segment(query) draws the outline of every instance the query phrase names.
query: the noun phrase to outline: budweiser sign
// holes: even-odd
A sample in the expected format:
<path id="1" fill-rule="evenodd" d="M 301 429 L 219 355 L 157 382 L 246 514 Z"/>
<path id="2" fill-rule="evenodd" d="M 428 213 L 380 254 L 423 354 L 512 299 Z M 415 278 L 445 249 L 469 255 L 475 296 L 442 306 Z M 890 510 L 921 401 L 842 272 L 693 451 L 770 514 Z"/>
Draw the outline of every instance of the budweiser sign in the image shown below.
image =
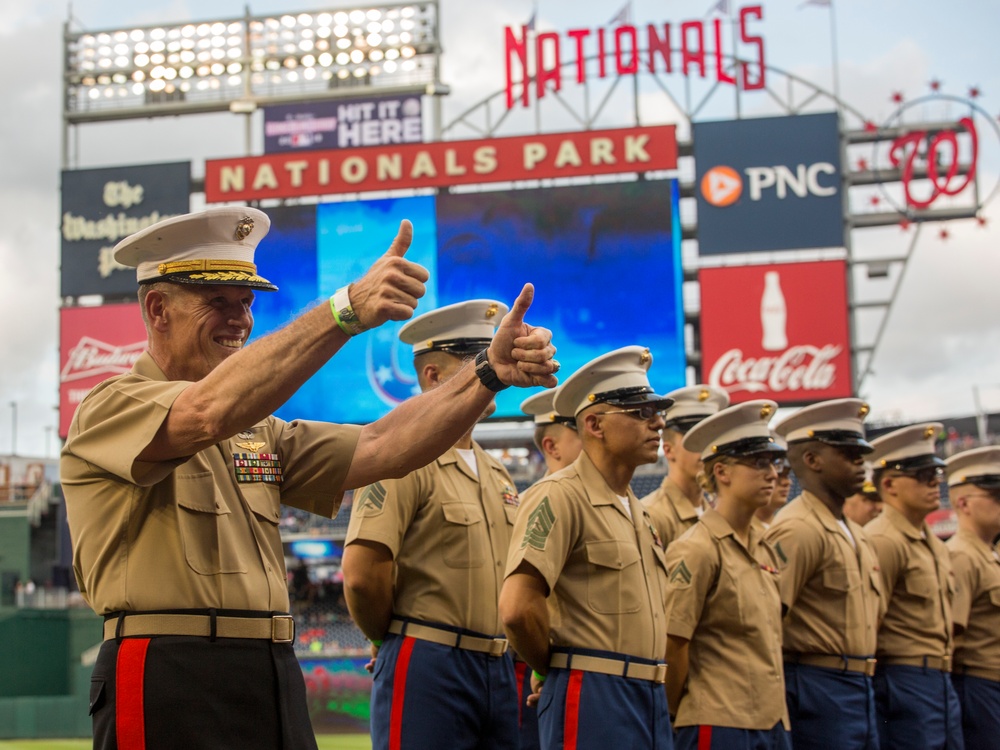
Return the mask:
<path id="1" fill-rule="evenodd" d="M 842 261 L 826 262 L 702 269 L 700 276 L 702 307 L 702 348 L 708 383 L 727 390 L 733 402 L 765 397 L 787 405 L 852 395 L 847 320 L 846 267 Z"/>
<path id="2" fill-rule="evenodd" d="M 70 351 L 59 377 L 62 383 L 100 375 L 108 376 L 127 373 L 146 348 L 146 340 L 122 346 L 109 344 L 84 335 Z"/>
<path id="3" fill-rule="evenodd" d="M 60 437 L 66 436 L 75 410 L 93 387 L 109 377 L 128 372 L 146 348 L 146 334 L 138 303 L 131 303 L 89 307 L 64 308 L 60 313 Z"/>

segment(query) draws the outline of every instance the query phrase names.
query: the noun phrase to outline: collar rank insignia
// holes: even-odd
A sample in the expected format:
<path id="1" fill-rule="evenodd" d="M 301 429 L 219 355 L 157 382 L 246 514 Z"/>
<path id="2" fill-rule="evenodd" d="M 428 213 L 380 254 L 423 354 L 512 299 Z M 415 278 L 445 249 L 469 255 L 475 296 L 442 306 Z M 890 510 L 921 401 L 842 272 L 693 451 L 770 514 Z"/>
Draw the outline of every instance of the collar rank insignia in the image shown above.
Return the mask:
<path id="1" fill-rule="evenodd" d="M 506 483 L 502 493 L 502 499 L 504 504 L 519 507 L 519 496 L 517 490 Z"/>
<path id="2" fill-rule="evenodd" d="M 265 453 L 249 452 L 249 453 L 233 453 L 235 478 L 238 483 L 262 483 L 281 484 L 283 479 L 282 470 L 278 454 L 272 453 Z M 263 443 L 255 443 L 252 445 L 263 446 Z M 237 443 L 241 448 L 246 446 Z"/>
<path id="3" fill-rule="evenodd" d="M 265 443 L 263 442 L 245 441 L 247 442 L 237 442 L 236 444 L 237 446 L 253 453 L 257 452 L 264 447 Z"/>

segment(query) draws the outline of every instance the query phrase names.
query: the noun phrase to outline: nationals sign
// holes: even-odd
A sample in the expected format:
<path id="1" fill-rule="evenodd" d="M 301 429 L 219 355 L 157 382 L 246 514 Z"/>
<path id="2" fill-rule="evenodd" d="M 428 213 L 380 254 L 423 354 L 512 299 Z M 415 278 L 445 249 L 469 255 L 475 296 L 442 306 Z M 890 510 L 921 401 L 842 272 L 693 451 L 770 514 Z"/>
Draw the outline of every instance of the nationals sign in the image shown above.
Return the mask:
<path id="1" fill-rule="evenodd" d="M 703 269 L 698 273 L 701 290 L 701 331 L 704 381 L 726 390 L 734 403 L 765 397 L 786 406 L 852 395 L 845 261 L 816 262 Z"/>
<path id="2" fill-rule="evenodd" d="M 146 348 L 147 338 L 138 302 L 94 307 L 77 307 L 60 309 L 60 437 L 65 438 L 77 406 L 94 386 L 112 376 L 127 373 Z"/>
<path id="3" fill-rule="evenodd" d="M 432 187 L 677 169 L 677 147 L 674 125 L 538 135 L 468 141 L 451 141 L 292 153 L 206 161 L 205 194 L 209 203 Z"/>

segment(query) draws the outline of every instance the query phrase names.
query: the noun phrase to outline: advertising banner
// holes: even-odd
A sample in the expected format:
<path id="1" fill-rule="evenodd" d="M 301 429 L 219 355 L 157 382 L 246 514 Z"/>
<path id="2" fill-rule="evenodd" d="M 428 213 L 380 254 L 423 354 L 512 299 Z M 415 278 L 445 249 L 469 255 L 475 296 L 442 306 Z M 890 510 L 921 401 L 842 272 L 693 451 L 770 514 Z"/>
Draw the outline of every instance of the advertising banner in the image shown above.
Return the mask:
<path id="1" fill-rule="evenodd" d="M 112 376 L 128 372 L 146 347 L 147 338 L 138 302 L 90 307 L 64 308 L 60 310 L 60 437 L 65 438 L 77 406 L 94 386 Z"/>
<path id="2" fill-rule="evenodd" d="M 850 397 L 852 392 L 845 261 L 816 262 L 703 269 L 698 273 L 701 290 L 701 337 L 703 360 L 702 379 L 727 391 L 734 403 L 761 398 L 771 399 L 783 405 L 807 403 L 831 398 Z"/>
<path id="3" fill-rule="evenodd" d="M 112 256 L 113 247 L 123 238 L 165 218 L 189 212 L 190 178 L 190 161 L 151 165 L 63 171 L 61 185 L 62 206 L 61 227 L 61 296 L 100 295 L 114 297 L 134 295 L 137 288 L 135 270 L 115 263 Z"/>
<path id="4" fill-rule="evenodd" d="M 264 152 L 268 154 L 295 151 L 377 146 L 390 144 L 419 143 L 423 141 L 422 103 L 420 95 L 400 95 L 344 100 L 311 102 L 291 105 L 270 106 L 264 109 Z"/>
<path id="5" fill-rule="evenodd" d="M 476 140 L 378 146 L 369 148 L 298 152 L 206 161 L 205 190 L 207 203 L 230 202 L 432 187 L 677 169 L 677 146 L 674 126 L 659 126 Z"/>
<path id="6" fill-rule="evenodd" d="M 841 168 L 838 115 L 834 113 L 696 123 L 692 126 L 696 174 L 699 254 L 704 255 L 844 246 L 844 207 Z"/>

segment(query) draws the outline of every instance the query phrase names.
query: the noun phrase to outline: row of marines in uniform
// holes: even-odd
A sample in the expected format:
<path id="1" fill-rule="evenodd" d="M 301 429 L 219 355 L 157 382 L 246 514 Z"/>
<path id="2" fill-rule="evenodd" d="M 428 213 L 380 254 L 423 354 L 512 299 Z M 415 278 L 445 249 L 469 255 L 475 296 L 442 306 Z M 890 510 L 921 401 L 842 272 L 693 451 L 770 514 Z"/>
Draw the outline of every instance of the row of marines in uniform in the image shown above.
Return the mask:
<path id="1" fill-rule="evenodd" d="M 117 244 L 115 261 L 135 268 L 149 344 L 130 371 L 96 385 L 74 414 L 60 464 L 76 578 L 85 601 L 104 619 L 104 638 L 91 676 L 94 748 L 316 748 L 300 666 L 295 657 L 279 522 L 281 504 L 333 517 L 345 488 L 357 488 L 343 561 L 345 591 L 354 619 L 373 643 L 372 736 L 374 748 L 648 747 L 961 747 L 986 747 L 998 733 L 1000 579 L 990 542 L 998 532 L 1000 464 L 992 448 L 954 456 L 946 468 L 961 529 L 946 552 L 923 520 L 937 504 L 941 465 L 925 426 L 866 442 L 862 422 L 868 407 L 853 399 L 816 404 L 769 428 L 776 404 L 760 400 L 732 407 L 710 387 L 659 396 L 648 383 L 652 354 L 642 347 L 625 347 L 589 362 L 551 393 L 552 405 L 524 405 L 539 415 L 538 443 L 560 465 L 520 497 L 503 466 L 471 441 L 472 424 L 504 386 L 555 386 L 558 367 L 549 331 L 524 322 L 533 291 L 527 284 L 511 307 L 483 299 L 446 307 L 410 320 L 399 334 L 412 347 L 422 393 L 367 426 L 280 419 L 271 414 L 352 337 L 391 320 L 409 320 L 426 289 L 427 270 L 405 259 L 413 228 L 405 220 L 388 250 L 362 277 L 249 347 L 254 292 L 278 289 L 258 274 L 253 253 L 271 224 L 257 208 L 224 206 L 159 222 Z M 866 457 L 887 509 L 864 529 L 843 517 L 844 500 L 861 488 Z M 661 439 L 671 470 L 660 492 L 640 503 L 629 487 L 636 467 L 658 460 Z M 766 530 L 753 519 L 774 497 L 786 459 L 804 489 Z M 708 509 L 693 477 L 715 498 Z"/>
<path id="2" fill-rule="evenodd" d="M 653 356 L 641 346 L 629 346 L 591 360 L 557 388 L 526 399 L 521 408 L 535 418 L 535 439 L 550 471 L 520 497 L 503 466 L 466 436 L 450 452 L 401 479 L 384 480 L 356 492 L 343 563 L 346 599 L 356 621 L 372 642 L 372 735 L 374 747 L 713 748 L 991 748 L 1000 734 L 1000 561 L 991 543 L 1000 532 L 1000 448 L 975 448 L 943 461 L 934 454 L 938 424 L 911 426 L 867 442 L 862 424 L 869 408 L 859 399 L 840 399 L 807 406 L 771 427 L 776 403 L 759 399 L 730 407 L 726 392 L 701 384 L 659 396 L 647 380 Z M 399 338 L 412 345 L 422 389 L 441 383 L 492 333 L 498 302 L 475 300 L 426 313 L 404 326 Z M 945 473 L 960 526 L 946 547 L 928 528 L 924 517 L 938 507 Z M 660 488 L 640 501 L 629 487 L 636 467 L 657 460 L 660 441 L 670 469 Z M 872 482 L 886 509 L 863 529 L 843 511 Z M 793 471 L 803 491 L 784 508 Z"/>

